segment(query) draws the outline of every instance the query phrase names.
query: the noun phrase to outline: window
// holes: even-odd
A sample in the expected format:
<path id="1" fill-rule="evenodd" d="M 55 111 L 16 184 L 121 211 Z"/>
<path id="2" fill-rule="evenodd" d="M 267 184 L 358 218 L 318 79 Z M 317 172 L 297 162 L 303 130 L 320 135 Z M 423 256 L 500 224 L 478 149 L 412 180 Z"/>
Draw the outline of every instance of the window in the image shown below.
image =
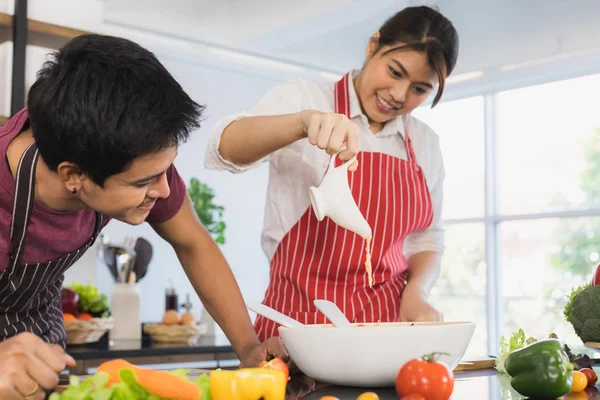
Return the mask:
<path id="1" fill-rule="evenodd" d="M 572 288 L 578 286 L 586 281 L 592 268 L 593 261 L 598 262 L 599 246 L 594 249 L 579 247 L 581 235 L 595 237 L 600 225 L 600 216 L 591 218 L 554 218 L 503 222 L 500 226 L 500 253 L 503 332 L 507 335 L 522 327 L 527 335 L 543 338 L 554 332 L 560 339 L 572 344 L 580 342 L 571 325 L 564 318 L 563 310 Z M 572 244 L 576 245 L 568 252 L 564 250 Z M 600 244 L 600 238 L 595 239 Z"/>
<path id="2" fill-rule="evenodd" d="M 413 115 L 426 123 L 438 134 L 446 171 L 443 215 L 445 219 L 454 219 L 480 217 L 484 216 L 484 118 L 483 97 L 475 97 L 446 103 L 439 103 L 433 110 L 429 106 L 420 108 L 414 111 Z"/>
<path id="3" fill-rule="evenodd" d="M 496 133 L 498 186 L 497 191 L 499 231 L 499 269 L 501 277 L 501 309 L 502 333 L 506 335 L 522 327 L 529 336 L 545 337 L 553 331 L 569 343 L 579 345 L 580 340 L 564 317 L 563 310 L 572 288 L 589 281 L 600 258 L 600 184 L 600 115 L 597 111 L 597 90 L 600 86 L 600 75 L 593 75 L 498 93 L 497 98 L 497 129 Z"/>
<path id="4" fill-rule="evenodd" d="M 478 324 L 467 354 L 478 355 L 497 352 L 500 334 L 507 336 L 522 327 L 527 335 L 543 338 L 552 333 L 573 346 L 582 344 L 562 312 L 572 289 L 590 281 L 594 269 L 600 262 L 600 115 L 597 111 L 597 93 L 600 88 L 600 75 L 592 75 L 443 103 L 434 109 L 422 108 L 414 111 L 414 115 L 430 125 L 439 135 L 446 168 L 445 196 L 443 217 L 446 221 L 446 251 L 442 263 L 442 274 L 431 294 L 431 302 L 444 313 L 446 320 L 470 320 Z M 487 155 L 484 145 L 486 136 L 495 147 Z M 486 192 L 495 198 L 486 199 Z M 486 180 L 491 186 L 486 191 Z"/>
<path id="5" fill-rule="evenodd" d="M 442 262 L 442 270 L 440 278 L 432 291 L 430 300 L 434 306 L 442 312 L 446 321 L 472 321 L 476 323 L 475 333 L 466 354 L 470 355 L 479 356 L 487 354 L 486 287 L 485 242 L 484 223 L 470 223 L 465 224 L 451 224 L 446 227 L 446 249 Z"/>
<path id="6" fill-rule="evenodd" d="M 483 97 L 474 97 L 461 100 L 438 104 L 435 108 L 425 107 L 415 110 L 414 115 L 429 125 L 439 136 L 446 173 L 444 193 L 443 218 L 453 222 L 446 225 L 446 250 L 442 262 L 442 270 L 440 278 L 432 291 L 431 303 L 442 312 L 445 320 L 476 322 L 476 329 L 470 345 L 467 351 L 468 355 L 487 355 L 486 288 L 485 237 L 485 227 L 483 219 L 485 209 L 484 170 L 484 107 Z M 480 219 L 478 223 L 469 223 L 464 219 Z"/>
<path id="7" fill-rule="evenodd" d="M 598 160 L 600 152 L 600 141 L 597 131 L 600 127 L 600 113 L 598 109 L 598 90 L 600 86 L 600 74 L 498 93 L 497 105 L 498 187 L 499 214 L 523 214 L 569 210 L 600 206 L 600 186 L 596 178 L 600 177 L 600 165 L 596 171 L 590 169 Z M 591 176 L 595 171 L 597 176 Z"/>

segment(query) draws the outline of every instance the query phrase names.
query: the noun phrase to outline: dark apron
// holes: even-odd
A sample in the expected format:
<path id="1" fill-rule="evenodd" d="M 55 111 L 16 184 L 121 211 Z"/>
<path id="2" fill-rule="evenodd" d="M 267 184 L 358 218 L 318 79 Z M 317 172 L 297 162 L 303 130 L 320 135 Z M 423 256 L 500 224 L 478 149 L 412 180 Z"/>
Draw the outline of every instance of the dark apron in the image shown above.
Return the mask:
<path id="1" fill-rule="evenodd" d="M 35 185 L 35 172 L 39 152 L 34 142 L 22 155 L 18 167 L 15 185 L 15 196 L 12 214 L 11 245 L 9 252 L 9 266 L 0 273 L 0 341 L 26 331 L 32 332 L 47 342 L 65 346 L 66 340 L 61 302 L 64 272 L 78 260 L 94 242 L 101 229 L 103 216 L 96 212 L 96 225 L 92 237 L 83 247 L 54 261 L 34 264 L 19 264 L 24 248 L 27 231 L 34 201 Z"/>

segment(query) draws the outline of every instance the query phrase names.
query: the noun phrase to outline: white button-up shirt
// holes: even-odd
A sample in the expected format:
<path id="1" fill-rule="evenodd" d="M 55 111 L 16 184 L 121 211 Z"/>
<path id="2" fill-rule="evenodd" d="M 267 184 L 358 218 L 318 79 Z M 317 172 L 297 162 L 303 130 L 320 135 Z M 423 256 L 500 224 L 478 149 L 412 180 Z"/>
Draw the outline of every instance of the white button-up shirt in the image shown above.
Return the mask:
<path id="1" fill-rule="evenodd" d="M 206 150 L 204 166 L 208 169 L 227 170 L 233 173 L 240 173 L 266 162 L 270 163 L 265 213 L 261 242 L 264 251 L 270 261 L 275 253 L 277 246 L 310 206 L 309 187 L 319 185 L 325 173 L 330 157 L 326 152 L 310 144 L 307 138 L 297 141 L 249 165 L 238 165 L 224 159 L 218 151 L 222 131 L 234 120 L 246 117 L 297 113 L 305 109 L 313 109 L 328 113 L 334 113 L 334 83 L 320 83 L 298 79 L 275 86 L 253 108 L 222 119 L 216 125 Z M 444 231 L 441 217 L 445 171 L 438 136 L 429 126 L 411 115 L 405 115 L 387 123 L 379 133 L 375 134 L 370 131 L 367 118 L 362 112 L 354 86 L 349 84 L 351 118 L 359 126 L 360 152 L 379 152 L 407 160 L 407 153 L 404 137 L 408 130 L 417 161 L 423 171 L 432 197 L 433 213 L 433 223 L 425 230 L 409 234 L 405 240 L 403 252 L 406 258 L 418 252 L 429 251 L 444 252 Z"/>

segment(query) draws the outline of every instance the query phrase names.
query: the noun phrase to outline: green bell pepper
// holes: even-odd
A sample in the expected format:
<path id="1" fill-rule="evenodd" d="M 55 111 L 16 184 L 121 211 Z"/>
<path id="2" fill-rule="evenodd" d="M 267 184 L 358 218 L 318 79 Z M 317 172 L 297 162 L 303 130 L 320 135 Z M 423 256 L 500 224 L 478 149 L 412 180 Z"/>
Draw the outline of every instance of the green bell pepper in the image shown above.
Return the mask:
<path id="1" fill-rule="evenodd" d="M 554 339 L 546 339 L 531 344 L 509 354 L 505 361 L 506 372 L 511 376 L 511 385 L 513 389 L 523 396 L 541 398 L 549 398 L 553 399 L 567 394 L 571 391 L 573 366 L 558 340 Z"/>

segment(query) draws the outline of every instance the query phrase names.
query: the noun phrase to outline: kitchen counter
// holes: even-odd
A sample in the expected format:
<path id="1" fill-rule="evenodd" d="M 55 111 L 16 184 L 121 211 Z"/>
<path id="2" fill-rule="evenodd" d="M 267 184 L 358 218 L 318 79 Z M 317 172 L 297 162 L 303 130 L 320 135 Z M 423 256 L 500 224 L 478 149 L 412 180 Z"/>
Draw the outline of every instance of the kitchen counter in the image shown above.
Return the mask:
<path id="1" fill-rule="evenodd" d="M 494 368 L 481 370 L 455 372 L 455 384 L 451 400 L 513 400 L 521 398 L 511 395 L 508 376 L 499 374 Z M 399 400 L 394 388 L 359 388 L 328 386 L 314 386 L 315 382 L 309 378 L 296 376 L 292 378 L 288 385 L 288 396 L 286 400 L 318 400 L 325 396 L 333 396 L 341 400 L 356 400 L 360 394 L 369 391 L 376 393 L 381 400 Z M 597 386 L 593 386 L 586 389 L 587 393 L 572 394 L 563 398 L 564 400 L 577 399 L 581 400 L 600 399 Z M 599 373 L 598 368 L 594 369 Z"/>
<path id="2" fill-rule="evenodd" d="M 481 369 L 483 370 L 465 371 L 458 371 L 454 372 L 455 382 L 451 400 L 509 400 L 524 399 L 513 393 L 509 383 L 510 378 L 506 375 L 500 374 L 493 368 Z M 399 400 L 394 387 L 384 388 L 367 388 L 341 387 L 329 385 L 318 384 L 312 379 L 300 374 L 293 374 L 288 383 L 286 400 L 319 400 L 325 396 L 333 396 L 340 400 L 356 400 L 360 394 L 368 391 L 376 393 L 380 400 Z M 598 393 L 599 386 L 588 387 L 585 392 L 567 395 L 561 399 L 565 400 L 600 400 Z M 195 378 L 200 373 L 205 373 L 209 371 L 199 371 L 190 373 L 190 378 Z M 56 391 L 61 392 L 66 387 L 62 385 Z M 596 373 L 600 373 L 599 368 L 595 367 Z"/>
<path id="3" fill-rule="evenodd" d="M 117 342 L 109 341 L 107 335 L 98 342 L 84 345 L 68 345 L 66 351 L 76 360 L 77 365 L 68 371 L 72 374 L 81 375 L 87 375 L 90 369 L 99 366 L 103 361 L 119 358 L 123 358 L 135 364 L 142 365 L 159 365 L 174 364 L 173 368 L 179 367 L 186 363 L 193 368 L 217 368 L 233 365 L 239 361 L 232 347 L 226 338 L 211 336 L 202 336 L 196 341 L 192 343 L 164 343 L 156 342 L 145 336 L 139 341 L 121 341 Z"/>

